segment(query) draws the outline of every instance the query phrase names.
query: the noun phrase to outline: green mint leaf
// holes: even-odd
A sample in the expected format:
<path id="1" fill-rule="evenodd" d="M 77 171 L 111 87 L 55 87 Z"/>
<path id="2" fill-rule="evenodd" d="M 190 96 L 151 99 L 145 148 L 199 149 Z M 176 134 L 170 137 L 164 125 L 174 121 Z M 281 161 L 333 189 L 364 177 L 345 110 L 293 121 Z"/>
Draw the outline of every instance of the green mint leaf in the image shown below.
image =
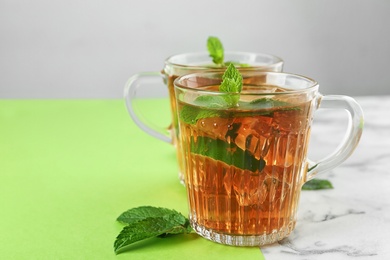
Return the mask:
<path id="1" fill-rule="evenodd" d="M 123 228 L 119 235 L 117 237 L 114 243 L 114 249 L 116 253 L 120 253 L 123 250 L 128 246 L 136 242 L 149 238 L 170 234 L 177 234 L 188 233 L 187 225 L 184 216 L 176 215 L 166 215 L 168 216 L 161 217 L 147 218 L 137 222 L 135 222 Z"/>
<path id="2" fill-rule="evenodd" d="M 179 118 L 184 122 L 188 124 L 195 124 L 199 119 L 219 116 L 221 112 L 219 112 L 210 108 L 222 108 L 230 106 L 222 96 L 205 95 L 197 97 L 194 101 L 195 105 L 202 106 L 202 108 L 196 106 L 186 105 L 180 110 L 179 114 Z"/>
<path id="3" fill-rule="evenodd" d="M 164 208 L 160 208 L 148 206 L 139 207 L 131 209 L 121 214 L 117 220 L 128 225 L 123 229 L 117 237 L 114 243 L 114 249 L 117 254 L 129 248 L 130 245 L 134 243 L 148 238 L 157 237 L 165 237 L 169 235 L 173 235 L 185 233 L 190 233 L 192 229 L 189 224 L 189 220 L 177 211 Z"/>
<path id="4" fill-rule="evenodd" d="M 312 190 L 329 189 L 333 189 L 333 186 L 330 181 L 322 179 L 313 179 L 307 182 L 303 185 L 302 190 Z"/>
<path id="5" fill-rule="evenodd" d="M 187 124 L 196 124 L 199 119 L 213 117 L 219 116 L 220 114 L 219 112 L 214 110 L 200 109 L 200 108 L 188 105 L 184 105 L 186 106 L 183 106 L 179 113 L 179 117 L 181 121 Z"/>
<path id="6" fill-rule="evenodd" d="M 220 92 L 235 93 L 240 93 L 242 89 L 243 81 L 242 75 L 240 73 L 237 69 L 233 64 L 232 65 L 231 63 L 225 71 L 222 77 L 222 82 L 219 88 Z"/>
<path id="7" fill-rule="evenodd" d="M 272 99 L 268 98 L 259 98 L 261 99 L 256 99 L 249 102 L 239 101 L 238 103 L 241 108 L 244 108 L 249 110 L 251 109 L 255 109 L 258 113 L 259 109 L 263 109 L 263 114 L 268 114 L 266 113 L 272 114 L 273 110 L 274 112 L 277 107 L 278 112 L 279 111 L 300 110 L 300 108 L 290 103 L 282 101 Z"/>
<path id="8" fill-rule="evenodd" d="M 230 64 L 224 73 L 222 77 L 222 82 L 219 88 L 219 91 L 229 93 L 229 95 L 224 96 L 225 100 L 229 105 L 230 106 L 236 106 L 238 102 L 240 97 L 239 94 L 242 90 L 243 80 L 242 76 L 235 66 L 232 64 Z"/>
<path id="9" fill-rule="evenodd" d="M 295 107 L 290 103 L 284 101 L 276 100 L 268 98 L 259 98 L 261 99 L 256 99 L 249 102 L 249 105 L 254 107 L 263 109 L 272 108 L 282 107 L 282 110 L 300 110 L 300 108 L 299 107 Z"/>
<path id="10" fill-rule="evenodd" d="M 226 117 L 230 115 L 228 111 L 216 110 L 219 108 L 228 108 L 232 107 L 234 102 L 239 98 L 239 94 L 226 94 L 226 96 L 200 96 L 193 102 L 197 105 L 205 107 L 206 108 L 201 108 L 194 106 L 186 105 L 179 111 L 179 118 L 184 122 L 188 124 L 196 124 L 199 119 L 214 117 Z M 275 100 L 267 98 L 261 98 L 249 102 L 241 101 L 237 102 L 238 106 L 243 109 L 249 111 L 239 113 L 235 116 L 241 117 L 256 116 L 272 116 L 275 111 L 279 111 L 300 110 L 300 108 L 292 105 L 292 104 L 282 101 Z"/>
<path id="11" fill-rule="evenodd" d="M 198 119 L 198 115 L 200 111 L 198 108 L 188 105 L 186 105 L 182 107 L 179 112 L 179 117 L 181 121 L 187 124 L 196 124 L 196 123 Z"/>
<path id="12" fill-rule="evenodd" d="M 261 99 L 257 99 L 250 101 L 250 104 L 254 104 L 259 105 L 263 108 L 270 108 L 280 106 L 284 106 L 289 104 L 289 103 L 282 101 L 275 100 L 267 98 L 259 98 Z"/>
<path id="13" fill-rule="evenodd" d="M 207 41 L 207 46 L 209 53 L 210 57 L 212 57 L 213 62 L 218 65 L 223 65 L 224 57 L 224 49 L 222 44 L 220 40 L 216 37 L 210 36 Z"/>
<path id="14" fill-rule="evenodd" d="M 243 150 L 232 142 L 230 143 L 224 141 L 219 139 L 214 139 L 207 137 L 202 136 L 198 136 L 195 141 L 194 137 L 191 137 L 191 153 L 197 154 L 209 157 L 215 160 L 221 161 L 229 165 L 232 165 L 240 169 L 247 170 L 254 172 L 263 170 L 265 166 L 265 162 L 262 158 L 256 159 L 251 153 L 246 150 Z M 234 139 L 237 128 L 231 132 L 226 134 L 230 137 Z"/>
<path id="15" fill-rule="evenodd" d="M 174 210 L 164 208 L 149 206 L 140 206 L 142 207 L 133 208 L 126 211 L 121 214 L 116 220 L 125 224 L 130 224 L 149 218 L 153 218 L 162 217 L 167 215 L 171 215 L 180 214 Z"/>
<path id="16" fill-rule="evenodd" d="M 194 101 L 195 105 L 204 106 L 202 107 L 211 108 L 227 108 L 228 106 L 228 104 L 223 96 L 218 95 L 212 96 L 214 95 L 205 95 L 201 96 L 198 96 Z"/>

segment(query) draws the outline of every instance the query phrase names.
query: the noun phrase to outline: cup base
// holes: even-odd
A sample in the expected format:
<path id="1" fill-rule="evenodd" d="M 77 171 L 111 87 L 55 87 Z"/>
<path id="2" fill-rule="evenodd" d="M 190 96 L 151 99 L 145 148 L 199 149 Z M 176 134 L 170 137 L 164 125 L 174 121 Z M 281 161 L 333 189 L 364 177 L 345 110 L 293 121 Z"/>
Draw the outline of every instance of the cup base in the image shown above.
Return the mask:
<path id="1" fill-rule="evenodd" d="M 198 224 L 193 221 L 190 221 L 192 227 L 196 233 L 205 238 L 212 241 L 222 244 L 234 246 L 261 246 L 271 244 L 281 240 L 287 237 L 291 232 L 294 229 L 295 223 L 293 225 L 289 225 L 289 229 L 288 227 L 283 228 L 279 230 L 273 230 L 272 234 L 254 235 L 235 235 L 223 233 L 220 233 L 214 230 L 210 229 Z"/>

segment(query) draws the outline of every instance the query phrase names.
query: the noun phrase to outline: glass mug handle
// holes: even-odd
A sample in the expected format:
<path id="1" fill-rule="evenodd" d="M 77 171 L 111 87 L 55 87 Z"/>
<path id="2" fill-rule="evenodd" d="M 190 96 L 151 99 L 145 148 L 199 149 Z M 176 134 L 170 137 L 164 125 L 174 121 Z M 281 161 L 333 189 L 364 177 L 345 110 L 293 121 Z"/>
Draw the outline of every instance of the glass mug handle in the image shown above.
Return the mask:
<path id="1" fill-rule="evenodd" d="M 350 156 L 356 147 L 360 139 L 362 133 L 364 122 L 363 111 L 357 102 L 352 98 L 348 96 L 338 95 L 319 96 L 319 109 L 327 108 L 332 109 L 343 109 L 347 111 L 349 120 L 347 130 L 343 140 L 335 150 L 335 151 L 326 157 L 316 162 L 309 160 L 309 169 L 307 175 L 307 181 L 313 178 L 317 174 L 334 168 L 339 165 Z"/>
<path id="2" fill-rule="evenodd" d="M 139 89 L 148 84 L 155 85 L 161 84 L 161 80 L 166 81 L 166 78 L 164 74 L 160 72 L 143 72 L 134 75 L 128 79 L 124 89 L 124 96 L 127 109 L 130 116 L 137 126 L 145 132 L 154 137 L 168 143 L 172 143 L 172 139 L 167 127 L 160 127 L 141 117 L 139 113 L 137 113 L 133 105 L 135 99 Z"/>

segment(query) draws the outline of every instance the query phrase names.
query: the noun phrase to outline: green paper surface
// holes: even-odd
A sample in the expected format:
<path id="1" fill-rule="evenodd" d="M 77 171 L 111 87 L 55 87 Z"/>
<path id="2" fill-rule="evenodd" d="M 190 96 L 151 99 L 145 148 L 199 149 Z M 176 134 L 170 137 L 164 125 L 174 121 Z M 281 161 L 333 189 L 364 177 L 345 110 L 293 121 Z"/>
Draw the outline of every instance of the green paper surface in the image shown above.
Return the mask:
<path id="1" fill-rule="evenodd" d="M 202 238 L 195 234 L 183 235 L 166 238 L 155 238 L 135 244 L 131 250 L 115 256 L 112 244 L 124 225 L 115 220 L 123 211 L 138 206 L 149 205 L 174 209 L 186 215 L 188 214 L 185 188 L 179 182 L 175 151 L 173 146 L 156 139 L 146 134 L 135 125 L 128 115 L 123 100 L 0 100 L 0 259 L 263 259 L 260 249 L 255 247 L 236 247 L 221 245 Z M 153 106 L 148 105 L 147 114 L 159 120 L 164 117 L 169 123 L 170 117 L 166 109 L 158 109 L 167 101 L 153 101 Z"/>

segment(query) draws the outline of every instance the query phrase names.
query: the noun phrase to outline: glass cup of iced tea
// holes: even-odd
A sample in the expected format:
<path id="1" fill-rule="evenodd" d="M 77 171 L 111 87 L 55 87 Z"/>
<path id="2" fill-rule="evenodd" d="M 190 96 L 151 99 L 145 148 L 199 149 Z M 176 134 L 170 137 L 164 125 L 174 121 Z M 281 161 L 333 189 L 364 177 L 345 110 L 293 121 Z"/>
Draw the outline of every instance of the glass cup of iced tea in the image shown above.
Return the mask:
<path id="1" fill-rule="evenodd" d="M 272 72 L 242 72 L 243 84 L 241 93 L 226 93 L 217 91 L 221 81 L 222 72 L 206 72 L 186 75 L 178 78 L 174 83 L 177 103 L 180 136 L 179 140 L 183 155 L 185 182 L 189 206 L 189 216 L 192 227 L 200 235 L 210 240 L 224 244 L 239 246 L 260 246 L 278 241 L 288 236 L 295 227 L 298 204 L 302 185 L 317 174 L 334 168 L 350 156 L 359 142 L 363 126 L 363 113 L 357 102 L 351 97 L 335 95 L 323 96 L 318 91 L 319 86 L 316 81 L 306 77 L 292 74 Z M 344 138 L 333 153 L 321 160 L 314 162 L 307 158 L 311 124 L 316 110 L 326 108 L 345 110 L 350 114 L 346 119 L 350 122 Z M 218 101 L 225 99 L 227 95 L 236 95 L 238 103 L 232 107 Z"/>
<path id="2" fill-rule="evenodd" d="M 166 59 L 164 69 L 160 72 L 144 72 L 132 76 L 125 85 L 124 94 L 126 105 L 129 113 L 134 122 L 145 132 L 163 141 L 173 144 L 179 152 L 180 149 L 176 141 L 178 133 L 177 130 L 176 104 L 173 83 L 176 78 L 183 75 L 192 73 L 206 71 L 211 69 L 224 71 L 226 67 L 214 65 L 208 52 L 200 52 L 198 53 L 185 53 L 172 56 Z M 282 71 L 284 61 L 280 58 L 270 54 L 246 52 L 224 52 L 226 64 L 230 62 L 235 63 L 237 67 L 247 70 L 264 71 Z M 144 105 L 138 105 L 149 99 L 156 99 L 169 97 L 170 107 L 171 123 L 167 122 L 165 126 L 150 119 L 147 115 L 142 113 L 146 109 Z M 183 184 L 182 163 L 181 154 L 177 152 L 177 157 L 179 172 L 179 179 Z M 153 107 L 145 105 L 152 110 Z"/>

